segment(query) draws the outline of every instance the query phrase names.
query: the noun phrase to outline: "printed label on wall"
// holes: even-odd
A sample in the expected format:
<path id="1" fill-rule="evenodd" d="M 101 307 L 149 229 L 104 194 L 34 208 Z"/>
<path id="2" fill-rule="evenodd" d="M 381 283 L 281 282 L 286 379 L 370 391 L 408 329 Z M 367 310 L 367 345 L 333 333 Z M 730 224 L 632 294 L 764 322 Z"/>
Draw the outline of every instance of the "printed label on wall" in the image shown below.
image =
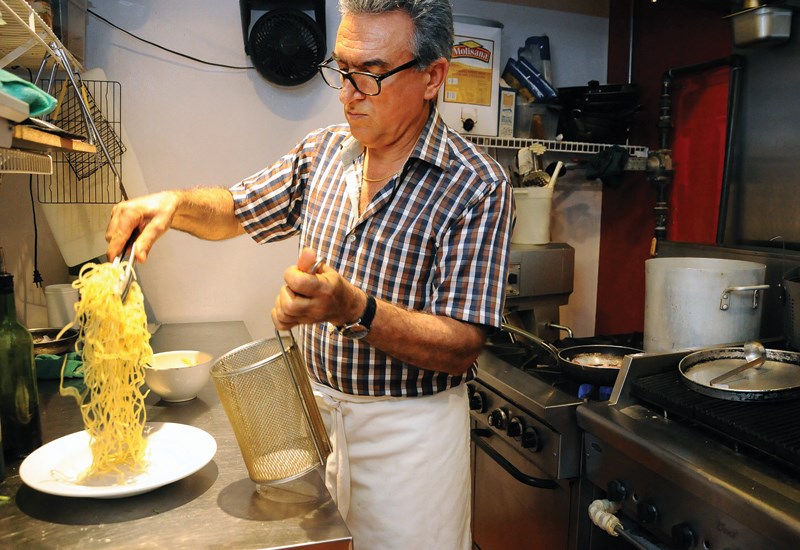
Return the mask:
<path id="1" fill-rule="evenodd" d="M 493 65 L 494 41 L 486 39 L 456 35 L 451 55 L 451 61 L 444 87 L 443 102 L 460 103 L 488 106 L 492 104 L 493 80 Z"/>

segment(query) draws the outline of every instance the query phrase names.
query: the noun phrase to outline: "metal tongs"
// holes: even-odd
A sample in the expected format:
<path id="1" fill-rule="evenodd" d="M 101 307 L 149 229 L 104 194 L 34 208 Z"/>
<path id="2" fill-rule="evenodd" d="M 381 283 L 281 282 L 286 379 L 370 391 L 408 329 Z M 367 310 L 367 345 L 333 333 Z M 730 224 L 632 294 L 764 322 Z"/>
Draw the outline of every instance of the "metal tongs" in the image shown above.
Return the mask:
<path id="1" fill-rule="evenodd" d="M 117 293 L 120 297 L 122 302 L 125 302 L 129 292 L 131 284 L 135 276 L 133 269 L 135 261 L 135 241 L 138 236 L 138 231 L 134 231 L 128 240 L 122 253 L 114 259 L 113 266 L 117 266 L 120 264 L 122 257 L 129 248 L 130 252 L 125 269 L 120 277 Z"/>

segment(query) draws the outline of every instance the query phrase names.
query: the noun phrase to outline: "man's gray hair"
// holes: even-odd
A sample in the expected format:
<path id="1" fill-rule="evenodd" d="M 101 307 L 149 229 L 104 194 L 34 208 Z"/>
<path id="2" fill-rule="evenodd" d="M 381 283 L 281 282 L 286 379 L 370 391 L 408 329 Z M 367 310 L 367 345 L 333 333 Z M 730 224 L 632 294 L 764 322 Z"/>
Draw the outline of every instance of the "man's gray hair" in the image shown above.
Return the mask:
<path id="1" fill-rule="evenodd" d="M 415 29 L 411 49 L 422 68 L 439 58 L 450 59 L 454 33 L 453 26 L 453 13 L 451 0 L 339 0 L 339 9 L 342 14 L 377 14 L 395 11 L 405 11 L 411 18 Z"/>

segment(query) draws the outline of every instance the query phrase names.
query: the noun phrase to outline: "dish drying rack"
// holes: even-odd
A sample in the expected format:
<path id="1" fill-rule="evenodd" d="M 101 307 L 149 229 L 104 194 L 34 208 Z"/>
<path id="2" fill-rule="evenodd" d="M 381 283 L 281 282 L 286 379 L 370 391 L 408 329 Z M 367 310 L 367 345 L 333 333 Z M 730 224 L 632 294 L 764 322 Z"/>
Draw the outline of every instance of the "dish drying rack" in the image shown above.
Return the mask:
<path id="1" fill-rule="evenodd" d="M 79 80 L 77 89 L 68 80 L 62 79 L 53 81 L 51 88 L 58 99 L 58 107 L 49 116 L 50 121 L 66 132 L 80 134 L 87 130 L 83 106 L 87 108 L 97 133 L 96 140 L 103 142 L 103 149 L 95 153 L 57 152 L 53 154 L 53 174 L 37 176 L 37 197 L 40 203 L 61 204 L 114 204 L 125 198 L 124 189 L 118 179 L 122 169 L 122 155 L 126 149 L 120 138 L 121 132 L 121 86 L 119 82 L 109 81 Z"/>
<path id="2" fill-rule="evenodd" d="M 55 169 L 48 169 L 42 154 L 5 148 L 0 153 L 0 173 L 9 172 L 18 173 L 28 166 L 32 169 L 27 173 L 40 174 L 37 178 L 40 203 L 115 203 L 128 198 L 121 179 L 121 156 L 125 149 L 119 138 L 121 118 L 119 114 L 120 83 L 106 83 L 106 89 L 98 90 L 99 82 L 82 82 L 78 73 L 82 68 L 80 63 L 64 46 L 50 28 L 25 0 L 0 0 L 0 18 L 3 22 L 0 38 L 0 69 L 12 64 L 31 69 L 38 69 L 34 82 L 47 83 L 47 92 L 59 97 L 59 117 L 53 116 L 51 122 L 66 124 L 65 130 L 88 135 L 88 144 L 97 146 L 98 153 L 55 152 Z M 68 166 L 75 178 L 62 169 L 62 165 Z M 59 70 L 66 76 L 60 81 L 56 78 Z M 104 177 L 111 180 L 113 184 L 100 181 Z"/>

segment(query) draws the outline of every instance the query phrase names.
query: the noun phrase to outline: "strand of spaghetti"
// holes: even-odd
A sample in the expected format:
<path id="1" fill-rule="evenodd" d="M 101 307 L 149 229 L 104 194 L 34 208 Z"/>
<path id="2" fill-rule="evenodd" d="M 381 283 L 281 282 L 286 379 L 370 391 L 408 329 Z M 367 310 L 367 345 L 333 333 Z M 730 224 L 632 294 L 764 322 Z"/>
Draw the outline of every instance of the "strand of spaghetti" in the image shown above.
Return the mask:
<path id="1" fill-rule="evenodd" d="M 128 472 L 142 471 L 146 467 L 145 458 L 146 441 L 143 431 L 146 420 L 145 397 L 140 388 L 144 385 L 144 366 L 153 359 L 142 292 L 137 282 L 133 280 L 127 299 L 123 303 L 116 291 L 120 277 L 127 263 L 123 262 L 116 266 L 110 263 L 86 264 L 73 284 L 80 292 L 81 298 L 76 305 L 76 317 L 81 324 L 75 349 L 81 352 L 84 368 L 84 389 L 81 393 L 73 387 L 64 387 L 63 366 L 60 393 L 74 397 L 79 404 L 85 428 L 90 437 L 92 463 L 81 479 L 101 474 L 114 473 L 122 480 Z"/>

